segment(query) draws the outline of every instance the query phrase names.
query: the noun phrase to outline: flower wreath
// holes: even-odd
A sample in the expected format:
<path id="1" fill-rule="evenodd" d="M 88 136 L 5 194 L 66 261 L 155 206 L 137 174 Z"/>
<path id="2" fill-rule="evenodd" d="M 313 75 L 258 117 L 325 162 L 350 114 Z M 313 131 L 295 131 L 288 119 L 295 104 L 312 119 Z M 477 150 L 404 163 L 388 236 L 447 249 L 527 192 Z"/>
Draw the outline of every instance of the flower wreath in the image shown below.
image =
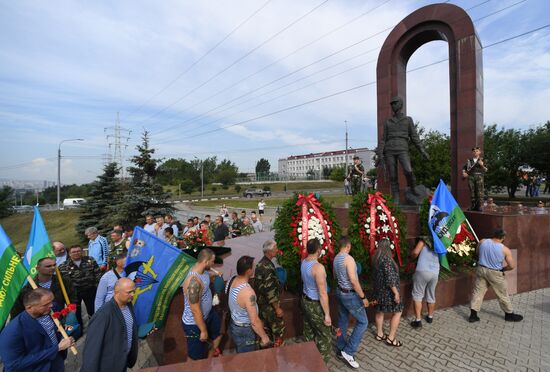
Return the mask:
<path id="1" fill-rule="evenodd" d="M 208 236 L 208 230 L 197 229 L 187 232 L 183 237 L 183 249 L 192 249 L 195 253 L 200 248 L 212 245 L 212 243 Z"/>
<path id="2" fill-rule="evenodd" d="M 331 265 L 335 252 L 335 244 L 340 235 L 340 229 L 336 221 L 332 208 L 320 198 L 311 193 L 309 194 L 296 194 L 284 203 L 274 223 L 275 239 L 280 250 L 279 262 L 287 270 L 287 285 L 292 289 L 297 289 L 300 281 L 300 263 L 307 255 L 307 241 L 316 237 L 321 244 L 321 252 L 319 260 L 326 268 L 329 274 L 332 270 Z"/>
<path id="3" fill-rule="evenodd" d="M 398 206 L 394 204 L 390 195 L 386 195 L 379 192 L 371 191 L 367 193 L 363 192 L 356 195 L 353 200 L 350 210 L 350 224 L 349 233 L 352 244 L 352 255 L 361 262 L 362 266 L 366 269 L 370 266 L 370 260 L 373 256 L 379 241 L 385 238 L 389 239 L 394 255 L 399 266 L 403 266 L 405 260 L 407 256 L 407 245 L 402 243 L 406 241 L 406 225 Z"/>

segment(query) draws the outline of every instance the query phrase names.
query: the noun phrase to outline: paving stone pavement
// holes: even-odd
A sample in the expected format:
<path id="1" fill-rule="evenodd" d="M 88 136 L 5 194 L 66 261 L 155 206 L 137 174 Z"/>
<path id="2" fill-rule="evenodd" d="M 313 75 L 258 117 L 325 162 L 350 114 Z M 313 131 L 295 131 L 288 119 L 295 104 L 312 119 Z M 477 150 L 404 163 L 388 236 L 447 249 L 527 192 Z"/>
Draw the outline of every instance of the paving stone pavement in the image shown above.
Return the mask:
<path id="1" fill-rule="evenodd" d="M 436 311 L 433 324 L 429 324 L 423 321 L 421 329 L 414 329 L 409 325 L 411 318 L 402 319 L 396 337 L 405 344 L 399 348 L 391 347 L 374 339 L 374 325 L 369 325 L 369 330 L 365 333 L 359 350 L 355 357 L 362 371 L 535 371 L 550 371 L 550 288 L 547 288 L 511 296 L 515 312 L 524 315 L 524 321 L 515 323 L 504 321 L 504 315 L 499 306 L 497 300 L 485 301 L 479 314 L 480 322 L 470 324 L 467 320 L 470 312 L 467 305 L 454 307 Z M 328 365 L 330 371 L 340 371 L 348 365 L 334 357 Z M 386 321 L 385 326 L 387 331 L 390 324 Z"/>
<path id="2" fill-rule="evenodd" d="M 517 371 L 550 371 L 550 288 L 547 288 L 511 296 L 514 309 L 525 317 L 523 321 L 517 323 L 505 322 L 497 300 L 485 301 L 479 314 L 481 321 L 473 324 L 468 323 L 469 307 L 464 305 L 436 311 L 433 324 L 424 323 L 421 329 L 414 329 L 409 325 L 411 318 L 402 319 L 397 336 L 404 344 L 401 348 L 390 347 L 374 339 L 374 328 L 372 324 L 365 334 L 356 357 L 360 367 L 359 371 Z M 158 365 L 146 341 L 140 339 L 138 359 L 134 370 Z M 66 361 L 66 372 L 79 371 L 84 343 L 84 337 L 77 341 L 78 356 L 69 355 Z M 329 371 L 344 371 L 350 368 L 333 355 L 328 365 Z M 300 340 L 287 340 L 290 345 Z"/>

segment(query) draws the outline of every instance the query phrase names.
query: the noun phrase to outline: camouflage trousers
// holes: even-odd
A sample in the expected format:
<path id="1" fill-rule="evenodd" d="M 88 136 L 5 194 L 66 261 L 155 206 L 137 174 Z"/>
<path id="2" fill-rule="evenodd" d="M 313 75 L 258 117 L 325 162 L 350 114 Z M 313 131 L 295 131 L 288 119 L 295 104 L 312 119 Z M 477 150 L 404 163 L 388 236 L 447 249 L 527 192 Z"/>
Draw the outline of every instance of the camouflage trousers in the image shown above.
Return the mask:
<path id="1" fill-rule="evenodd" d="M 361 190 L 362 182 L 361 177 L 357 176 L 352 176 L 351 179 L 351 187 L 352 195 L 354 195 L 358 194 Z"/>
<path id="2" fill-rule="evenodd" d="M 481 207 L 482 203 L 481 203 L 484 193 L 484 175 L 475 173 L 468 177 L 468 183 L 470 191 L 471 205 L 470 209 L 472 210 L 481 211 Z"/>
<path id="3" fill-rule="evenodd" d="M 302 299 L 302 304 L 304 323 L 304 327 L 303 334 L 306 341 L 314 341 L 326 364 L 330 359 L 330 353 L 332 340 L 331 331 L 331 327 L 324 324 L 324 313 L 319 301 L 313 301 L 303 298 Z"/>
<path id="4" fill-rule="evenodd" d="M 274 342 L 278 339 L 282 339 L 284 333 L 285 327 L 283 318 L 277 317 L 274 308 L 270 305 L 259 306 L 259 316 L 263 323 L 266 332 L 270 339 Z"/>

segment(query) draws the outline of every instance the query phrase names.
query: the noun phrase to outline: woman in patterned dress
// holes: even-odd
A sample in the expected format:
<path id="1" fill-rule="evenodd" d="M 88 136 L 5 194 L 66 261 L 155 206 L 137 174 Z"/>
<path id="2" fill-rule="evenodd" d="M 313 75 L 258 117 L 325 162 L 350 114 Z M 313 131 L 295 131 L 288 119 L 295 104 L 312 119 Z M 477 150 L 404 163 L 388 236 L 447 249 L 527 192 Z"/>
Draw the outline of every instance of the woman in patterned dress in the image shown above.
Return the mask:
<path id="1" fill-rule="evenodd" d="M 380 240 L 373 260 L 374 284 L 374 297 L 378 302 L 375 320 L 377 332 L 375 338 L 379 341 L 385 341 L 387 345 L 398 347 L 402 346 L 402 342 L 396 339 L 396 335 L 400 320 L 403 308 L 399 291 L 400 287 L 399 271 L 397 265 L 392 257 L 393 253 L 388 239 L 385 238 Z M 384 333 L 383 325 L 384 321 L 384 313 L 393 313 L 390 322 L 390 330 L 388 334 Z"/>

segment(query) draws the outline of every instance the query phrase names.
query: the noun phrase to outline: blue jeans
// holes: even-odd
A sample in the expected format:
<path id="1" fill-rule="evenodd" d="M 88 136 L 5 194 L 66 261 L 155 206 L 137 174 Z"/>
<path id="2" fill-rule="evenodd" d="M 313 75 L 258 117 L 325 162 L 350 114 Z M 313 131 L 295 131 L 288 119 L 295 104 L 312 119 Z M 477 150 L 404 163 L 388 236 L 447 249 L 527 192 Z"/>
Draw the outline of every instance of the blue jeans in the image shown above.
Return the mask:
<path id="1" fill-rule="evenodd" d="M 256 350 L 256 335 L 251 326 L 243 327 L 235 325 L 231 320 L 229 328 L 230 333 L 235 343 L 237 353 L 242 353 Z"/>
<path id="2" fill-rule="evenodd" d="M 368 325 L 368 320 L 365 308 L 363 302 L 355 292 L 344 293 L 337 288 L 337 297 L 339 304 L 338 326 L 341 331 L 341 335 L 337 339 L 337 345 L 338 349 L 352 356 L 356 353 L 363 335 L 367 329 Z M 350 313 L 356 320 L 356 325 L 353 330 L 351 336 L 347 340 L 347 332 L 348 320 Z"/>

